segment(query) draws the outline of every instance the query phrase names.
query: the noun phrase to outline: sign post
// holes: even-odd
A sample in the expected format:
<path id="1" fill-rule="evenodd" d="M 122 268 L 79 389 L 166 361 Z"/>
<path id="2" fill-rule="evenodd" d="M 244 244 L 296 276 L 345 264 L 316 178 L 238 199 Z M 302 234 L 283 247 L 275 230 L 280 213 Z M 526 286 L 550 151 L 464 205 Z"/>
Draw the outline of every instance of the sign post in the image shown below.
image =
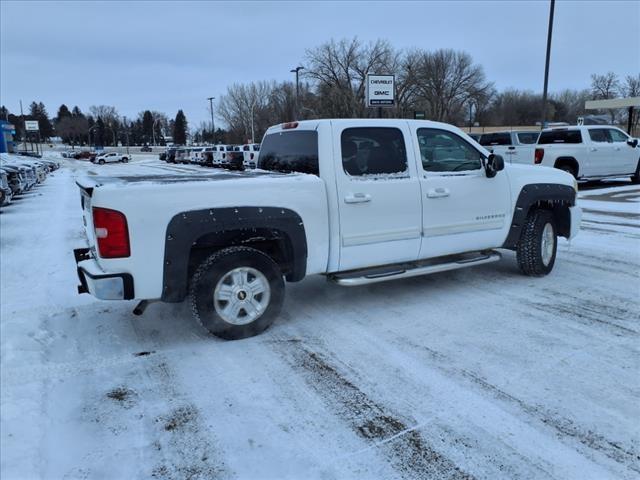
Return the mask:
<path id="1" fill-rule="evenodd" d="M 382 75 L 368 74 L 366 78 L 366 107 L 371 108 L 378 107 L 378 116 L 382 117 L 382 108 L 391 108 L 395 106 L 395 79 L 394 75 Z"/>
<path id="2" fill-rule="evenodd" d="M 39 147 L 40 139 L 39 128 L 39 124 L 37 120 L 24 120 L 25 127 L 25 131 L 29 137 L 28 132 L 36 132 L 37 134 L 36 153 L 39 154 Z M 31 142 L 31 148 L 33 152 L 33 137 L 31 137 L 30 144 Z M 26 143 L 25 146 L 26 148 Z"/>

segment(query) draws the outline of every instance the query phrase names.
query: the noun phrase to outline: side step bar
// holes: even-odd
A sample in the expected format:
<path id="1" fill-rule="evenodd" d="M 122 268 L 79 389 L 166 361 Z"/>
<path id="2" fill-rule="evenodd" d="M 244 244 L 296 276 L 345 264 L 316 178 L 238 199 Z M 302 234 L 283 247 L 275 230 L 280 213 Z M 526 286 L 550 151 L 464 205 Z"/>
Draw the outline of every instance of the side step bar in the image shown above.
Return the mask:
<path id="1" fill-rule="evenodd" d="M 498 251 L 479 252 L 479 253 L 456 256 L 449 256 L 434 260 L 391 266 L 384 268 L 374 268 L 336 274 L 329 276 L 330 280 L 341 286 L 357 286 L 404 278 L 407 278 L 457 269 L 499 261 L 502 257 Z"/>

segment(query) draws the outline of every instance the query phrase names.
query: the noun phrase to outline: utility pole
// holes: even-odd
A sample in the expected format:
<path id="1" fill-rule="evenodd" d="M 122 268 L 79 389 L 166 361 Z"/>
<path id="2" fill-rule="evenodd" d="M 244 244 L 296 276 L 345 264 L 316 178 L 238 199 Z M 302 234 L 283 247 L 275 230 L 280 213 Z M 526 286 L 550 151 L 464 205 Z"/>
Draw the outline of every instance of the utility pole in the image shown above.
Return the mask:
<path id="1" fill-rule="evenodd" d="M 546 53 L 545 70 L 544 79 L 542 114 L 541 125 L 541 129 L 544 129 L 546 120 L 547 97 L 548 89 L 548 79 L 550 59 L 552 36 L 554 14 L 555 0 L 550 0 L 550 7 L 548 29 L 547 44 Z"/>
<path id="2" fill-rule="evenodd" d="M 216 97 L 208 97 L 207 99 L 209 100 L 210 106 L 211 121 L 212 131 L 212 141 L 215 146 L 215 129 L 214 118 L 213 105 L 213 101 Z"/>
<path id="3" fill-rule="evenodd" d="M 20 108 L 22 124 L 22 130 L 23 148 L 26 152 L 26 125 L 24 117 L 23 110 L 22 100 L 20 100 Z"/>
<path id="4" fill-rule="evenodd" d="M 296 89 L 295 110 L 295 116 L 294 120 L 297 120 L 299 115 L 299 71 L 304 69 L 304 67 L 300 66 L 298 66 L 294 69 L 290 70 L 291 73 L 295 73 L 296 83 Z"/>

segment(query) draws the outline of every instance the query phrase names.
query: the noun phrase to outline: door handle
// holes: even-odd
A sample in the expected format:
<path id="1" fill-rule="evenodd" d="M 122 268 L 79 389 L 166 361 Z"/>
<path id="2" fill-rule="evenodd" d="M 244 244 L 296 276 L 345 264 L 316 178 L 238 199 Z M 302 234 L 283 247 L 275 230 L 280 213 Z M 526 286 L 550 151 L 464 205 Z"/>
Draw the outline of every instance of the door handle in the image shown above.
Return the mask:
<path id="1" fill-rule="evenodd" d="M 356 193 L 354 194 L 350 194 L 345 196 L 344 199 L 345 203 L 349 204 L 370 202 L 372 198 L 370 194 L 360 193 Z"/>
<path id="2" fill-rule="evenodd" d="M 591 147 L 589 150 L 593 152 L 597 151 L 597 148 L 595 147 Z"/>
<path id="3" fill-rule="evenodd" d="M 441 187 L 436 187 L 438 188 L 428 190 L 427 195 L 428 198 L 440 198 L 447 197 L 451 194 L 450 193 L 449 189 Z"/>
<path id="4" fill-rule="evenodd" d="M 614 147 L 614 150 L 619 151 L 620 151 L 620 147 L 616 147 L 618 146 Z"/>
<path id="5" fill-rule="evenodd" d="M 515 150 L 515 146 L 510 146 L 509 145 L 508 150 Z"/>

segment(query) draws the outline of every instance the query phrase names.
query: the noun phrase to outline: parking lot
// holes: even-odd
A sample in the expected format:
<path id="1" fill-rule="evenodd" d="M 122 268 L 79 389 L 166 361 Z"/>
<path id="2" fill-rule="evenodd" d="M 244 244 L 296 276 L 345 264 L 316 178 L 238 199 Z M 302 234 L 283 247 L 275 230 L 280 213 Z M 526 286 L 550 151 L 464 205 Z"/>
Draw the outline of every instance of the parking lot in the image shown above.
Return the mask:
<path id="1" fill-rule="evenodd" d="M 103 302 L 78 293 L 73 249 L 85 246 L 79 192 L 73 181 L 79 175 L 213 172 L 198 166 L 165 164 L 154 155 L 135 154 L 130 163 L 97 165 L 84 161 L 60 159 L 63 166 L 36 188 L 0 212 L 1 304 L 2 472 L 9 478 L 345 478 L 628 479 L 640 477 L 640 387 L 637 376 L 640 366 L 640 187 L 625 180 L 582 187 L 579 202 L 584 211 L 581 233 L 570 244 L 561 239 L 555 271 L 543 279 L 521 276 L 511 251 L 498 263 L 429 276 L 346 289 L 317 276 L 289 285 L 282 315 L 264 335 L 231 343 L 214 338 L 193 321 L 187 304 L 151 304 L 142 318 L 133 316 L 134 302 Z"/>

